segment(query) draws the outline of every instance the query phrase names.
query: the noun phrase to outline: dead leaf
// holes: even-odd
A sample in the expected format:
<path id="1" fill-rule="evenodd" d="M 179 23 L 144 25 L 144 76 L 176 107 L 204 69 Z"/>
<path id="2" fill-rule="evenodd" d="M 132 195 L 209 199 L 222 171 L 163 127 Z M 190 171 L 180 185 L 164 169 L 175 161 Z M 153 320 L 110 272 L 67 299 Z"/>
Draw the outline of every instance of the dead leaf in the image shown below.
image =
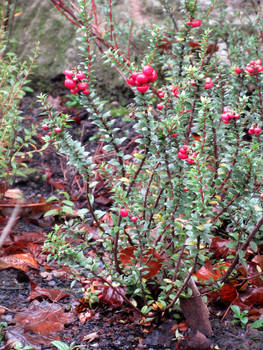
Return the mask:
<path id="1" fill-rule="evenodd" d="M 125 295 L 125 290 L 121 287 L 120 286 L 113 288 L 107 284 L 102 280 L 98 278 L 92 278 L 92 279 L 84 281 L 82 283 L 85 289 L 89 290 L 90 293 L 96 293 L 100 302 L 104 303 L 112 307 L 113 308 L 118 308 L 123 305 L 124 300 L 123 296 Z M 81 304 L 78 308 L 78 310 L 81 310 Z M 85 300 L 83 300 L 83 304 L 85 304 Z"/>
<path id="2" fill-rule="evenodd" d="M 5 337 L 6 343 L 5 342 L 6 349 L 13 349 L 17 348 L 18 343 L 22 344 L 22 348 L 27 347 L 25 346 L 30 346 L 35 350 L 40 350 L 47 346 L 54 340 L 58 340 L 61 339 L 57 336 L 47 336 L 35 334 L 25 331 L 24 327 L 18 326 L 9 326 L 6 331 L 5 333 Z"/>
<path id="3" fill-rule="evenodd" d="M 4 197 L 11 199 L 18 199 L 23 198 L 23 193 L 20 189 L 16 188 L 12 189 L 8 189 L 4 194 Z"/>
<path id="4" fill-rule="evenodd" d="M 3 257 L 0 258 L 0 271 L 1 269 L 10 268 L 14 268 L 19 269 L 25 272 L 27 272 L 30 266 L 32 268 L 38 269 L 38 264 L 34 257 L 29 253 L 19 253 L 21 254 L 16 254 L 10 255 Z"/>
<path id="5" fill-rule="evenodd" d="M 230 249 L 225 245 L 231 241 L 224 239 L 223 239 L 217 236 L 211 240 L 210 249 L 211 249 L 213 253 L 213 257 L 216 259 L 225 259 L 229 254 Z"/>
<path id="6" fill-rule="evenodd" d="M 262 305 L 263 303 L 263 287 L 259 287 L 261 288 L 253 288 L 253 289 L 249 291 L 248 295 L 245 296 L 241 298 L 243 303 L 247 305 Z"/>
<path id="7" fill-rule="evenodd" d="M 61 290 L 57 289 L 53 289 L 45 288 L 38 286 L 35 284 L 34 284 L 32 289 L 32 284 L 31 287 L 31 292 L 29 296 L 29 297 L 25 300 L 30 301 L 39 297 L 46 297 L 51 301 L 56 302 L 68 296 L 69 296 L 69 294 L 64 292 Z"/>
<path id="8" fill-rule="evenodd" d="M 143 275 L 144 278 L 151 278 L 155 276 L 160 270 L 162 266 L 163 258 L 152 248 L 148 248 L 150 249 L 144 249 L 142 253 L 143 257 L 142 258 L 142 263 L 148 266 L 148 267 L 141 270 L 142 272 L 144 271 L 148 271 L 148 273 Z M 134 253 L 137 249 L 138 248 L 132 246 L 121 250 L 120 253 L 120 259 L 124 267 L 129 268 L 129 265 L 137 265 L 138 263 L 139 267 L 141 264 L 138 258 L 136 258 Z"/>
<path id="9" fill-rule="evenodd" d="M 47 335 L 55 333 L 64 330 L 64 324 L 68 324 L 74 322 L 74 316 L 71 312 L 65 313 L 60 305 L 53 303 L 43 302 L 41 303 L 33 303 L 29 306 L 27 310 L 17 313 L 14 319 L 16 325 L 22 325 L 26 331 L 31 331 L 36 334 Z"/>
<path id="10" fill-rule="evenodd" d="M 94 332 L 89 334 L 85 336 L 84 335 L 83 341 L 86 341 L 91 342 L 100 336 L 98 334 L 97 332 Z"/>

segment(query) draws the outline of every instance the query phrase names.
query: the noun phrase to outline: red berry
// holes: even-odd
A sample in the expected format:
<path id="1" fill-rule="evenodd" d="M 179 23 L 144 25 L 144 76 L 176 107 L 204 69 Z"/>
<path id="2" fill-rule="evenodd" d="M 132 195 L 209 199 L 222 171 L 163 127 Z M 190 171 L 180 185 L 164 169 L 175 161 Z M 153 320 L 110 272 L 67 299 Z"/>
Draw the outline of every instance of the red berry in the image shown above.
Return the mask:
<path id="1" fill-rule="evenodd" d="M 161 98 L 163 98 L 165 95 L 164 91 L 161 89 L 159 89 L 158 92 L 158 96 Z"/>
<path id="2" fill-rule="evenodd" d="M 223 123 L 227 124 L 231 121 L 228 119 L 230 119 L 228 115 L 223 114 L 222 116 L 221 114 L 221 118 L 223 122 Z"/>
<path id="3" fill-rule="evenodd" d="M 85 95 L 89 95 L 90 94 L 90 90 L 87 89 L 81 92 Z"/>
<path id="4" fill-rule="evenodd" d="M 187 154 L 182 152 L 183 151 L 179 151 L 178 154 L 179 159 L 187 159 L 188 157 L 188 155 Z"/>
<path id="5" fill-rule="evenodd" d="M 255 62 L 256 65 L 262 65 L 262 60 L 261 59 L 257 59 Z"/>
<path id="6" fill-rule="evenodd" d="M 251 74 L 254 72 L 254 68 L 253 67 L 249 67 L 249 66 L 245 68 L 248 73 Z"/>
<path id="7" fill-rule="evenodd" d="M 262 130 L 260 127 L 256 127 L 255 129 L 254 127 L 254 132 L 255 134 L 259 134 Z"/>
<path id="8" fill-rule="evenodd" d="M 189 158 L 186 159 L 186 160 L 188 164 L 195 164 L 195 161 L 193 159 Z"/>
<path id="9" fill-rule="evenodd" d="M 57 133 L 61 133 L 62 131 L 62 129 L 58 127 L 56 127 L 55 129 L 54 127 L 54 132 Z"/>
<path id="10" fill-rule="evenodd" d="M 50 135 L 51 137 L 52 132 L 50 131 L 47 133 L 49 137 Z"/>
<path id="11" fill-rule="evenodd" d="M 183 190 L 187 192 L 188 190 L 189 192 L 189 188 L 185 187 Z"/>
<path id="12" fill-rule="evenodd" d="M 138 217 L 134 216 L 132 218 L 131 216 L 131 221 L 134 222 L 136 222 L 138 219 Z"/>
<path id="13" fill-rule="evenodd" d="M 235 73 L 239 75 L 242 71 L 243 70 L 239 67 L 235 67 L 234 69 Z"/>
<path id="14" fill-rule="evenodd" d="M 162 110 L 163 109 L 163 105 L 161 104 L 157 104 L 156 108 L 159 110 Z"/>
<path id="15" fill-rule="evenodd" d="M 259 66 L 256 68 L 258 72 L 262 72 L 263 71 L 263 67 L 261 66 Z"/>
<path id="16" fill-rule="evenodd" d="M 209 89 L 213 87 L 214 83 L 213 85 L 213 82 L 209 82 L 211 83 L 205 83 L 205 87 L 204 85 L 205 89 Z"/>
<path id="17" fill-rule="evenodd" d="M 136 81 L 130 76 L 127 80 L 126 78 L 127 83 L 130 85 L 135 86 L 136 85 Z"/>
<path id="18" fill-rule="evenodd" d="M 261 199 L 263 199 L 263 193 L 261 193 L 260 196 Z"/>
<path id="19" fill-rule="evenodd" d="M 65 77 L 71 79 L 74 75 L 74 73 L 73 72 L 69 70 L 65 70 L 64 73 Z"/>
<path id="20" fill-rule="evenodd" d="M 184 153 L 186 153 L 187 152 L 189 147 L 187 145 L 183 145 L 185 146 L 181 147 L 180 151 Z"/>
<path id="21" fill-rule="evenodd" d="M 83 80 L 85 78 L 85 74 L 82 72 L 80 72 L 76 74 L 76 76 L 79 80 Z"/>
<path id="22" fill-rule="evenodd" d="M 66 78 L 64 83 L 65 87 L 67 87 L 69 89 L 74 89 L 76 86 L 76 84 L 72 79 Z"/>
<path id="23" fill-rule="evenodd" d="M 255 129 L 253 128 L 249 128 L 248 133 L 248 134 L 253 135 L 255 133 Z"/>
<path id="24" fill-rule="evenodd" d="M 178 97 L 179 91 L 178 89 L 174 89 L 174 91 L 173 92 L 175 97 Z"/>
<path id="25" fill-rule="evenodd" d="M 86 90 L 88 87 L 89 86 L 87 82 L 80 82 L 82 83 L 78 83 L 78 85 L 77 85 L 80 90 Z"/>
<path id="26" fill-rule="evenodd" d="M 49 129 L 48 125 L 44 124 L 40 127 L 44 130 L 48 130 Z"/>
<path id="27" fill-rule="evenodd" d="M 195 20 L 191 22 L 191 26 L 193 27 L 197 27 L 201 26 L 202 20 Z"/>
<path id="28" fill-rule="evenodd" d="M 191 80 L 191 85 L 193 86 L 197 85 L 196 84 L 195 80 Z"/>
<path id="29" fill-rule="evenodd" d="M 154 70 L 152 66 L 147 64 L 148 65 L 146 65 L 142 68 L 142 72 L 147 76 L 152 76 Z"/>
<path id="30" fill-rule="evenodd" d="M 127 217 L 128 216 L 128 212 L 127 209 L 123 208 L 121 210 L 120 208 L 120 213 L 121 217 Z"/>
<path id="31" fill-rule="evenodd" d="M 156 81 L 158 76 L 156 71 L 154 69 L 152 75 L 148 77 L 148 79 L 151 83 L 152 82 Z"/>
<path id="32" fill-rule="evenodd" d="M 136 87 L 139 92 L 144 93 L 148 90 L 149 86 L 146 84 L 139 86 Z"/>
<path id="33" fill-rule="evenodd" d="M 141 73 L 134 72 L 131 74 L 131 78 L 135 80 L 136 80 L 136 79 L 138 75 L 139 74 Z"/>
<path id="34" fill-rule="evenodd" d="M 193 22 L 189 21 L 185 23 L 187 24 L 185 25 L 191 26 L 193 24 L 191 23 Z"/>
<path id="35" fill-rule="evenodd" d="M 139 74 L 138 74 L 136 78 L 136 82 L 138 85 L 142 85 L 148 82 L 148 77 L 142 73 L 141 73 Z"/>
<path id="36" fill-rule="evenodd" d="M 74 87 L 76 88 L 70 89 L 70 93 L 73 94 L 77 94 L 79 91 L 78 87 Z"/>
<path id="37" fill-rule="evenodd" d="M 174 138 L 175 138 L 179 135 L 176 133 L 174 133 L 171 135 L 173 139 Z"/>

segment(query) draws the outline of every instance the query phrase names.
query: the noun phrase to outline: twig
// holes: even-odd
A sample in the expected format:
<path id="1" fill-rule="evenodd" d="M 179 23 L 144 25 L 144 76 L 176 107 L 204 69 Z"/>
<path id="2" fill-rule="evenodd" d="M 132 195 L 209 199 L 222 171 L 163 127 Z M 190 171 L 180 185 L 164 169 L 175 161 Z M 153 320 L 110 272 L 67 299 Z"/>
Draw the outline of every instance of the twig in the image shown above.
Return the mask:
<path id="1" fill-rule="evenodd" d="M 19 203 L 17 203 L 9 219 L 7 224 L 2 232 L 1 236 L 0 237 L 0 248 L 1 248 L 5 240 L 12 228 L 18 216 L 21 207 Z"/>

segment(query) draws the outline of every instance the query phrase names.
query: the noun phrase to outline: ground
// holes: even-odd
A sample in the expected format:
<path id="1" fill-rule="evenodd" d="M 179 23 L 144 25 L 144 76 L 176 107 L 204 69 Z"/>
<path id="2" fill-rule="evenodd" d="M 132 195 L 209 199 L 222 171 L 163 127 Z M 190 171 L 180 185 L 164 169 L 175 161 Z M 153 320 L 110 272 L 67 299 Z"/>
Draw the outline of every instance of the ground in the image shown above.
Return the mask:
<path id="1" fill-rule="evenodd" d="M 13 257 L 12 261 L 0 260 L 0 281 L 1 285 L 0 304 L 1 326 L 0 349 L 12 348 L 18 340 L 23 346 L 32 345 L 34 349 L 55 349 L 49 344 L 53 340 L 60 340 L 69 344 L 74 343 L 87 349 L 116 350 L 145 349 L 149 350 L 174 349 L 178 350 L 193 349 L 209 349 L 193 343 L 194 336 L 183 319 L 177 320 L 172 319 L 172 313 L 165 319 L 150 325 L 142 325 L 137 314 L 125 304 L 117 309 L 104 304 L 97 304 L 92 308 L 83 302 L 81 290 L 81 286 L 77 283 L 73 286 L 68 270 L 52 261 L 47 263 L 47 254 L 41 251 L 46 236 L 58 219 L 42 217 L 47 208 L 44 201 L 59 189 L 67 191 L 67 183 L 73 175 L 62 171 L 65 160 L 57 156 L 54 151 L 48 149 L 41 154 L 37 152 L 28 163 L 29 172 L 25 177 L 17 177 L 13 187 L 23 192 L 26 202 L 15 225 L 1 250 L 1 254 L 6 257 Z M 222 320 L 223 316 L 227 310 L 227 305 L 210 305 L 211 319 L 214 335 L 211 340 L 210 349 L 231 350 L 240 349 L 263 350 L 263 332 L 259 330 L 247 330 L 233 324 L 230 313 Z M 95 141 L 87 143 L 90 137 L 96 133 L 96 128 L 91 124 L 85 111 L 77 107 L 65 108 L 65 92 L 59 79 L 57 80 L 53 94 L 49 96 L 50 101 L 59 108 L 63 108 L 74 117 L 71 130 L 74 136 L 86 143 L 90 151 L 94 151 L 96 147 Z M 25 97 L 21 104 L 26 126 L 32 123 L 41 125 L 40 106 L 35 102 L 37 93 Z M 12 199 L 7 198 L 0 205 L 0 225 L 4 227 L 12 210 Z M 111 205 L 102 189 L 102 195 L 97 197 L 96 205 L 105 208 Z M 85 198 L 80 198 L 76 205 L 79 209 L 85 205 Z M 40 145 L 44 132 L 38 127 L 39 132 L 37 140 Z M 175 331 L 180 330 L 180 337 L 175 339 Z M 129 139 L 132 142 L 135 135 L 130 132 Z M 129 130 L 129 126 L 123 124 L 122 129 Z"/>

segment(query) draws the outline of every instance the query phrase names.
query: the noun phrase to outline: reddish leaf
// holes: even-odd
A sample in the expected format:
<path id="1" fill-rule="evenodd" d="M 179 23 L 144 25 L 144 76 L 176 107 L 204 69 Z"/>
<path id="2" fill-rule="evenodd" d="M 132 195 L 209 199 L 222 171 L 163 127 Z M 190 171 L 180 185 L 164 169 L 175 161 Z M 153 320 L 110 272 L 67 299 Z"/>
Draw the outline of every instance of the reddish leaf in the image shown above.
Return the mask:
<path id="1" fill-rule="evenodd" d="M 230 250 L 227 246 L 226 248 L 226 244 L 230 242 L 229 240 L 223 239 L 217 236 L 213 238 L 210 245 L 210 248 L 213 253 L 214 258 L 218 259 L 222 258 L 225 259 L 229 254 L 229 250 Z"/>
<path id="2" fill-rule="evenodd" d="M 101 294 L 98 295 L 98 297 L 100 301 L 109 305 L 114 308 L 119 308 L 123 303 L 124 302 L 123 295 L 125 295 L 125 292 L 123 288 L 119 287 L 117 287 L 114 289 L 107 285 L 102 285 L 104 286 L 100 288 L 101 290 Z"/>
<path id="3" fill-rule="evenodd" d="M 254 259 L 253 258 L 251 262 L 247 262 L 248 268 L 247 274 L 249 278 L 249 282 L 251 286 L 252 285 L 258 287 L 263 287 L 263 280 L 260 278 L 258 268 L 258 264 L 255 262 L 254 263 Z M 259 260 L 259 259 L 255 259 L 255 261 L 260 261 Z M 257 277 L 252 278 L 250 277 L 255 276 Z M 260 256 L 257 256 L 254 258 L 258 257 Z M 260 267 L 261 269 L 261 266 Z"/>
<path id="4" fill-rule="evenodd" d="M 74 321 L 74 317 L 72 313 L 65 313 L 60 305 L 53 303 L 42 302 L 37 304 L 31 304 L 26 311 L 24 311 L 17 313 L 14 319 L 17 325 L 22 325 L 26 331 L 31 331 L 36 334 L 47 335 L 60 331 L 64 329 L 64 324 L 72 323 Z"/>
<path id="5" fill-rule="evenodd" d="M 200 43 L 197 41 L 191 41 L 187 43 L 189 44 L 188 45 L 193 48 L 200 47 Z"/>
<path id="6" fill-rule="evenodd" d="M 18 326 L 9 326 L 6 331 L 5 334 L 5 338 L 6 342 L 5 344 L 7 349 L 11 349 L 16 348 L 17 343 L 19 342 L 25 346 L 30 346 L 35 350 L 40 350 L 42 349 L 51 343 L 51 341 L 61 339 L 57 336 L 48 336 L 36 334 L 34 334 L 30 332 L 25 331 L 24 327 Z"/>
<path id="7" fill-rule="evenodd" d="M 142 272 L 144 271 L 148 271 L 148 273 L 143 275 L 144 278 L 150 278 L 155 276 L 160 270 L 164 259 L 154 250 L 154 249 L 150 248 L 148 249 L 144 249 L 143 252 L 142 263 L 147 265 L 148 267 L 141 270 Z M 134 253 L 137 248 L 133 247 L 128 247 L 126 248 L 121 250 L 120 255 L 120 259 L 125 268 L 129 268 L 129 265 L 134 265 L 133 261 L 137 262 L 135 264 L 140 266 L 141 264 L 135 256 Z"/>
<path id="8" fill-rule="evenodd" d="M 222 264 L 218 264 L 212 265 L 210 261 L 207 261 L 205 265 L 200 268 L 195 274 L 195 275 L 198 279 L 199 280 L 207 281 L 211 279 L 216 280 L 220 278 L 226 271 L 231 264 L 226 262 L 225 262 Z"/>
<path id="9" fill-rule="evenodd" d="M 98 296 L 99 301 L 111 306 L 111 307 L 116 308 L 121 307 L 124 301 L 123 295 L 124 297 L 125 293 L 125 290 L 119 286 L 120 287 L 115 287 L 114 289 L 105 283 L 101 279 L 97 278 L 94 278 L 87 281 L 82 282 L 87 290 L 88 288 L 90 293 L 96 293 Z M 77 308 L 79 312 L 83 311 L 83 307 L 85 308 L 85 303 L 81 306 Z"/>
<path id="10" fill-rule="evenodd" d="M 66 293 L 61 290 L 57 289 L 53 289 L 43 288 L 39 286 L 34 285 L 32 289 L 31 287 L 31 292 L 28 298 L 27 297 L 27 301 L 30 301 L 39 297 L 46 297 L 50 300 L 54 302 L 56 302 L 70 295 Z"/>
<path id="11" fill-rule="evenodd" d="M 261 288 L 256 288 L 249 291 L 249 295 L 246 295 L 246 296 L 242 298 L 242 302 L 247 305 L 262 305 L 263 303 L 263 287 L 259 287 Z"/>
<path id="12" fill-rule="evenodd" d="M 224 303 L 232 303 L 236 298 L 238 294 L 236 288 L 232 285 L 228 284 L 224 284 L 222 288 L 220 289 L 219 294 L 219 295 L 221 299 Z"/>
<path id="13" fill-rule="evenodd" d="M 21 253 L 19 254 L 15 254 L 3 257 L 0 258 L 0 271 L 1 269 L 10 268 L 14 268 L 22 270 L 26 273 L 28 271 L 28 267 L 30 267 L 38 269 L 38 264 L 34 257 L 29 253 Z"/>
<path id="14" fill-rule="evenodd" d="M 12 237 L 15 242 L 20 242 L 20 241 L 24 242 L 28 242 L 41 243 L 45 240 L 45 238 L 44 234 L 33 232 L 24 232 L 24 234 L 22 235 L 13 235 Z"/>
<path id="15" fill-rule="evenodd" d="M 207 281 L 211 279 L 212 278 L 213 280 L 217 280 L 219 276 L 209 268 L 205 266 L 202 266 L 195 274 L 195 275 L 198 279 L 199 280 Z"/>

